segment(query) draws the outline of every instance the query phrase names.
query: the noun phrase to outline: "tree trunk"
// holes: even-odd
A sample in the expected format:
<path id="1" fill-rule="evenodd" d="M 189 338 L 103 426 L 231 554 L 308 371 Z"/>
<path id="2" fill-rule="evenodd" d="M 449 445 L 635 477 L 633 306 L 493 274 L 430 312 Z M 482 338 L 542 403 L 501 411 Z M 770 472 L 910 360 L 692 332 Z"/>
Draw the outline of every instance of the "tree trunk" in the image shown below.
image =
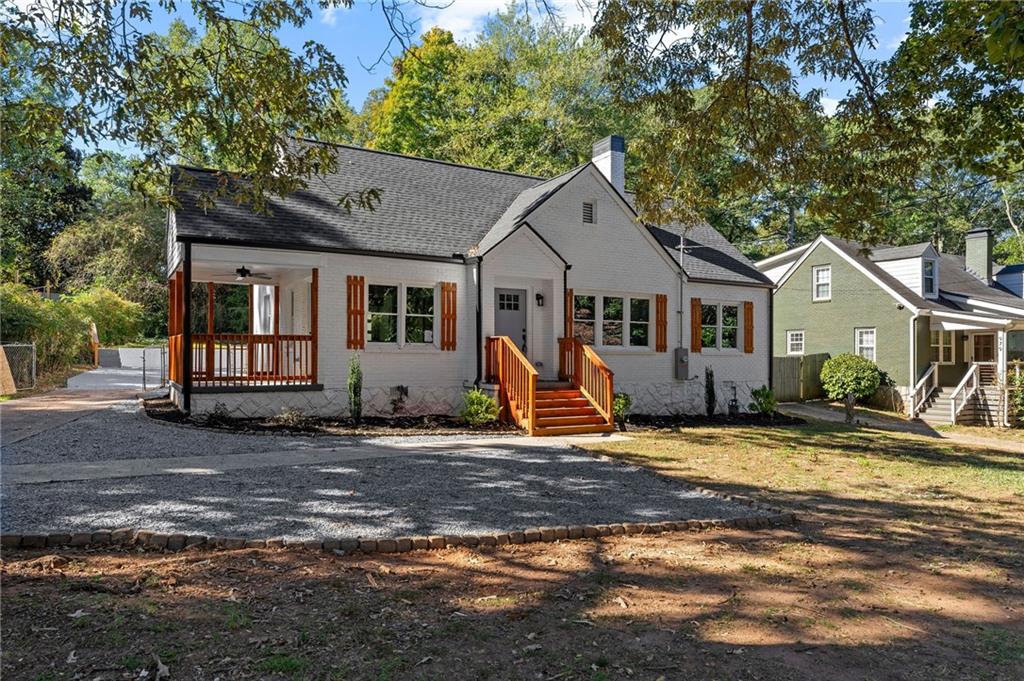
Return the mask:
<path id="1" fill-rule="evenodd" d="M 845 422 L 851 425 L 854 421 L 854 416 L 855 396 L 851 393 L 846 395 L 844 402 L 845 404 Z"/>

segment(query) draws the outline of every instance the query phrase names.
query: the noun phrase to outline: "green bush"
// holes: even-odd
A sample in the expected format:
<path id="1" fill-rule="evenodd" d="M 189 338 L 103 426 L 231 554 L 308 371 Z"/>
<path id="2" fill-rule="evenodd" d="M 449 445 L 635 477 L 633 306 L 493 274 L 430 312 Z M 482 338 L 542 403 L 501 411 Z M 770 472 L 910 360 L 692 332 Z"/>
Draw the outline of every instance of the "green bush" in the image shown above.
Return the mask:
<path id="1" fill-rule="evenodd" d="M 87 361 L 89 357 L 88 347 L 89 331 L 88 322 L 75 307 L 63 299 L 57 300 L 48 299 L 19 284 L 5 283 L 0 285 L 0 337 L 5 342 L 23 342 L 36 344 L 37 360 L 37 371 L 41 374 L 65 370 L 77 362 Z"/>
<path id="2" fill-rule="evenodd" d="M 494 398 L 482 390 L 474 389 L 467 392 L 465 396 L 465 405 L 460 414 L 463 421 L 469 425 L 475 426 L 496 421 L 500 412 L 500 408 Z"/>
<path id="3" fill-rule="evenodd" d="M 852 423 L 854 406 L 857 399 L 872 395 L 878 389 L 880 382 L 880 373 L 876 365 L 866 358 L 849 353 L 843 353 L 827 360 L 823 365 L 820 376 L 822 386 L 829 398 L 836 400 L 843 400 L 846 410 L 846 423 Z"/>
<path id="4" fill-rule="evenodd" d="M 626 393 L 615 393 L 613 400 L 613 414 L 615 421 L 624 425 L 632 404 L 632 399 L 630 395 Z"/>
<path id="5" fill-rule="evenodd" d="M 767 385 L 764 385 L 752 391 L 751 394 L 752 400 L 748 406 L 749 410 L 754 413 L 771 416 L 774 415 L 777 405 L 777 401 L 772 390 Z"/>
<path id="6" fill-rule="evenodd" d="M 138 337 L 142 329 L 144 310 L 142 305 L 128 300 L 109 289 L 101 287 L 95 287 L 71 296 L 68 302 L 81 317 L 95 323 L 101 345 L 116 345 L 130 342 Z"/>
<path id="7" fill-rule="evenodd" d="M 350 358 L 347 384 L 349 401 L 350 415 L 353 421 L 357 423 L 361 421 L 362 411 L 362 393 L 363 375 L 358 354 L 354 353 Z"/>

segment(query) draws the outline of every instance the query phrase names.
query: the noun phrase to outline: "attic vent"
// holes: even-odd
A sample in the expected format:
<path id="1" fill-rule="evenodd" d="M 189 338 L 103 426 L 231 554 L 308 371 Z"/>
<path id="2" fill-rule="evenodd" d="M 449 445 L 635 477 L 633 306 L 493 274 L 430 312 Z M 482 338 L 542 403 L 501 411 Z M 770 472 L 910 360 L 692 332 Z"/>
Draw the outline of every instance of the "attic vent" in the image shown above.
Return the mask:
<path id="1" fill-rule="evenodd" d="M 583 223 L 588 224 L 592 224 L 595 222 L 594 217 L 594 206 L 593 202 L 584 202 L 582 205 L 582 215 Z"/>

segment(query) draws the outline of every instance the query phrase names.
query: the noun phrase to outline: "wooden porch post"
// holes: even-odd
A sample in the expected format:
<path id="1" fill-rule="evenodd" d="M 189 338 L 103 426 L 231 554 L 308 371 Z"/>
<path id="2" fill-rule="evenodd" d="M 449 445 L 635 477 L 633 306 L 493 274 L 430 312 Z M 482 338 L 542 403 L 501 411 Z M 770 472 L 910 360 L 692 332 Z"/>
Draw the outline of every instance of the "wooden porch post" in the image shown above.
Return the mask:
<path id="1" fill-rule="evenodd" d="M 254 363 L 255 355 L 253 341 L 254 319 L 254 289 L 252 284 L 248 284 L 248 328 L 246 345 L 247 351 L 247 355 L 246 374 L 251 381 L 255 373 L 254 368 Z"/>
<path id="2" fill-rule="evenodd" d="M 274 285 L 273 320 L 273 373 L 275 378 L 280 376 L 280 344 L 279 340 L 280 330 L 280 284 Z"/>
<path id="3" fill-rule="evenodd" d="M 205 346 L 206 377 L 211 381 L 214 376 L 214 336 L 215 330 L 214 319 L 215 291 L 213 282 L 207 282 L 207 338 Z"/>
<path id="4" fill-rule="evenodd" d="M 318 268 L 312 268 L 312 276 L 310 296 L 311 300 L 310 326 L 311 344 L 310 371 L 310 379 L 313 384 L 317 384 L 318 364 Z"/>

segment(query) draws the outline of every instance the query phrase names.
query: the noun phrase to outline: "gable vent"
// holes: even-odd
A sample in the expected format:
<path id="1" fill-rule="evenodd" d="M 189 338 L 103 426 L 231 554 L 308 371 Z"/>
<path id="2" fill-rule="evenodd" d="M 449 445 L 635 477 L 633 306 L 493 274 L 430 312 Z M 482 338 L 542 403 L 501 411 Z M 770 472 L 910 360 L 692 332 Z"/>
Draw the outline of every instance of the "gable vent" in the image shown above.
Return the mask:
<path id="1" fill-rule="evenodd" d="M 584 202 L 582 205 L 582 213 L 583 223 L 588 224 L 592 224 L 595 222 L 594 217 L 594 204 L 591 202 Z"/>

